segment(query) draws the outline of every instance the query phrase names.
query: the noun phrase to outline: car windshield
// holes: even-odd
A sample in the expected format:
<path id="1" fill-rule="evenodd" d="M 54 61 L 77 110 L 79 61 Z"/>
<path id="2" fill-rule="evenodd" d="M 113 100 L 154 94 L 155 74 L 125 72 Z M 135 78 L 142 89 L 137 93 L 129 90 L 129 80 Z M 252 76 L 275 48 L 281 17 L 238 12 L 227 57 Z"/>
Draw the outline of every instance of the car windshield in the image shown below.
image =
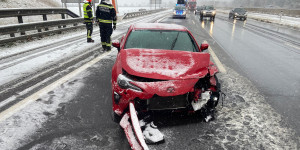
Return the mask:
<path id="1" fill-rule="evenodd" d="M 176 5 L 175 10 L 185 10 L 185 7 L 183 6 L 177 6 Z"/>
<path id="2" fill-rule="evenodd" d="M 189 2 L 189 4 L 193 4 L 192 5 L 196 4 L 196 2 Z"/>
<path id="3" fill-rule="evenodd" d="M 242 8 L 235 8 L 235 12 L 244 12 L 246 11 Z"/>
<path id="4" fill-rule="evenodd" d="M 126 42 L 125 49 L 134 48 L 155 49 L 177 50 L 184 51 L 189 51 L 194 52 L 198 51 L 198 50 L 194 41 L 191 37 L 188 32 L 178 31 L 172 31 L 152 30 L 136 30 L 131 32 Z"/>
<path id="5" fill-rule="evenodd" d="M 205 9 L 208 10 L 213 10 L 215 8 L 212 6 L 205 6 Z"/>
<path id="6" fill-rule="evenodd" d="M 197 7 L 197 10 L 201 10 L 203 8 L 201 7 Z"/>

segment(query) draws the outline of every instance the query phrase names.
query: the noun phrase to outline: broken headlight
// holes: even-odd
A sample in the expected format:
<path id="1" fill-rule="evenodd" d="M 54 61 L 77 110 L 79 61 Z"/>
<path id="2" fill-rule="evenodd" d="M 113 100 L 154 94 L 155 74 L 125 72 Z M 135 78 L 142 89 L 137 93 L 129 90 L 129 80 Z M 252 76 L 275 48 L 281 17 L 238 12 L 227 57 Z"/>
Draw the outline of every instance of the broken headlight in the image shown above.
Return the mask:
<path id="1" fill-rule="evenodd" d="M 121 74 L 120 73 L 117 79 L 117 82 L 119 86 L 123 89 L 130 89 L 141 92 L 143 91 L 138 87 L 130 83 L 131 81 L 132 83 L 132 80 L 125 76 Z"/>

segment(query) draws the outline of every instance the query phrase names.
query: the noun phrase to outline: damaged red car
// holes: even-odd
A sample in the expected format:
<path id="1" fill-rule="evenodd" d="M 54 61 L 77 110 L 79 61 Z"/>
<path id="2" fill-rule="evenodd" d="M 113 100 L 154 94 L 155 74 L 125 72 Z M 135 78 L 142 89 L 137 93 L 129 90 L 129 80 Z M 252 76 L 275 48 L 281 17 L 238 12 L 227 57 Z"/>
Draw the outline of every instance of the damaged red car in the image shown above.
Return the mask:
<path id="1" fill-rule="evenodd" d="M 112 70 L 112 86 L 113 120 L 118 121 L 127 114 L 130 114 L 131 106 L 138 114 L 152 111 L 165 110 L 200 111 L 206 114 L 212 114 L 219 101 L 220 93 L 220 87 L 216 75 L 218 71 L 217 67 L 210 61 L 210 54 L 202 51 L 208 49 L 208 44 L 202 44 L 199 46 L 191 33 L 186 27 L 172 24 L 152 23 L 138 23 L 130 26 L 127 33 L 122 37 L 121 41 L 115 41 L 112 43 L 114 47 L 118 48 L 118 52 L 116 60 Z M 136 133 L 136 137 L 141 136 Z M 133 125 L 134 129 L 138 128 Z M 131 120 L 132 123 L 136 120 Z M 139 141 L 141 146 L 143 144 Z"/>

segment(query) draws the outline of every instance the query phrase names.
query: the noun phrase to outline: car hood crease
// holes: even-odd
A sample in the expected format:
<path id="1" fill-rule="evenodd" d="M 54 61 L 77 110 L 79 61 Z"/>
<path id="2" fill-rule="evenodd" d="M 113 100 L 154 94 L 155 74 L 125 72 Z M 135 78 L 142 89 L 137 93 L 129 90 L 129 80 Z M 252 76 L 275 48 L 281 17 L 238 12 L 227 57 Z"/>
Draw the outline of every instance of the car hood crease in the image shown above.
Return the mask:
<path id="1" fill-rule="evenodd" d="M 122 67 L 125 71 L 132 75 L 147 78 L 166 80 L 190 79 L 195 78 L 201 78 L 205 76 L 208 72 L 209 62 L 210 56 L 208 53 L 196 52 L 192 52 L 172 50 L 147 49 L 146 49 L 126 49 L 120 51 Z"/>

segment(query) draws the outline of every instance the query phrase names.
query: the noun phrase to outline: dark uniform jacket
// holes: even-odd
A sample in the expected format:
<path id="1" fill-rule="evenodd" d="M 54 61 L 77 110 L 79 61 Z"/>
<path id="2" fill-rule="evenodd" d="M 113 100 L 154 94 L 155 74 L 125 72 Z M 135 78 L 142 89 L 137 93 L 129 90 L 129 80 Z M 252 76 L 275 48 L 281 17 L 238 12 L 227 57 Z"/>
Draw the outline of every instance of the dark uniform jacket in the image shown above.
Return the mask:
<path id="1" fill-rule="evenodd" d="M 97 21 L 101 24 L 101 23 L 108 24 L 112 24 L 112 22 L 115 26 L 117 22 L 116 10 L 115 12 L 115 10 L 113 6 L 113 5 L 105 3 L 106 2 L 101 2 L 97 7 L 96 13 L 96 17 Z"/>

